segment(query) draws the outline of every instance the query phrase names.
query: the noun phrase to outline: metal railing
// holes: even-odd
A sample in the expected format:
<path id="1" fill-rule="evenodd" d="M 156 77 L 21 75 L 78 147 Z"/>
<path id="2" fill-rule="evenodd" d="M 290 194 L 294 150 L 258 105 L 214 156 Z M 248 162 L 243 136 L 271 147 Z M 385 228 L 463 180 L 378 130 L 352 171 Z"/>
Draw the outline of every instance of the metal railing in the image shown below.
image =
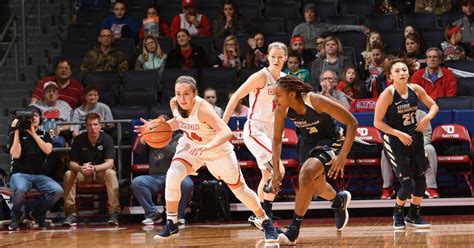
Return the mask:
<path id="1" fill-rule="evenodd" d="M 42 21 L 41 18 L 41 0 L 35 0 L 31 1 L 31 4 L 27 11 L 26 9 L 26 5 L 25 0 L 21 0 L 21 11 L 22 27 L 22 31 L 23 59 L 23 65 L 26 65 L 27 59 L 27 54 L 26 50 L 27 45 L 26 26 L 26 19 L 27 19 L 36 3 L 39 3 L 37 4 L 38 10 L 38 29 L 41 34 Z"/>
<path id="2" fill-rule="evenodd" d="M 102 121 L 101 120 L 101 124 L 116 124 L 117 130 L 117 145 L 113 147 L 118 151 L 117 158 L 117 170 L 119 178 L 120 179 L 122 179 L 122 170 L 123 166 L 122 159 L 122 150 L 127 150 L 132 148 L 132 145 L 122 145 L 122 124 L 125 123 L 130 123 L 133 121 L 130 119 L 124 119 L 120 120 Z M 85 121 L 79 122 L 65 122 L 59 121 L 61 122 L 57 122 L 57 125 L 83 125 Z M 70 147 L 64 148 L 66 147 L 60 148 L 58 147 L 53 149 L 54 152 L 68 152 L 72 149 Z"/>
<path id="3" fill-rule="evenodd" d="M 15 80 L 17 84 L 19 81 L 19 64 L 18 51 L 18 47 L 17 40 L 18 42 L 17 21 L 15 15 L 11 15 L 6 24 L 0 36 L 0 43 L 3 43 L 3 41 L 10 26 L 13 26 L 13 35 L 12 40 L 7 44 L 9 44 L 7 49 L 0 62 L 0 66 L 4 65 L 6 60 L 12 49 L 14 49 L 15 67 Z"/>

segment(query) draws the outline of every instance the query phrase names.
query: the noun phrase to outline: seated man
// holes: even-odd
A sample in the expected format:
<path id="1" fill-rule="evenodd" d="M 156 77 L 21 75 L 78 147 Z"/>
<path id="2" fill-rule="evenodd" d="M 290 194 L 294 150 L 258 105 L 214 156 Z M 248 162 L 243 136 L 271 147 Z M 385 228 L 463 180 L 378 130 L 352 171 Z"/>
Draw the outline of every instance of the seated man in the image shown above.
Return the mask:
<path id="1" fill-rule="evenodd" d="M 11 130 L 9 134 L 9 143 L 8 147 L 12 160 L 12 174 L 10 178 L 10 186 L 13 191 L 12 201 L 13 205 L 11 213 L 11 222 L 8 230 L 15 230 L 19 228 L 21 218 L 23 214 L 22 209 L 24 202 L 26 193 L 33 188 L 45 194 L 41 201 L 29 215 L 38 222 L 40 227 L 48 227 L 49 223 L 45 221 L 46 211 L 50 210 L 54 205 L 63 195 L 63 190 L 59 184 L 49 177 L 45 175 L 43 170 L 48 156 L 52 151 L 51 138 L 47 132 L 39 130 L 41 112 L 37 107 L 29 106 L 26 111 L 33 111 L 33 116 L 30 120 L 31 124 L 30 128 L 24 129 L 21 122 L 18 126 L 19 119 L 14 119 L 11 125 Z"/>
<path id="2" fill-rule="evenodd" d="M 171 36 L 175 40 L 177 34 L 180 29 L 187 29 L 191 36 L 211 36 L 211 25 L 207 16 L 196 12 L 195 0 L 182 0 L 182 13 L 174 16 L 171 22 L 170 29 Z"/>
<path id="3" fill-rule="evenodd" d="M 69 169 L 64 176 L 64 187 L 65 191 L 64 208 L 66 218 L 62 224 L 69 226 L 76 226 L 76 208 L 75 204 L 76 190 L 76 183 L 96 183 L 105 184 L 107 190 L 108 202 L 110 217 L 108 224 L 117 225 L 120 212 L 118 179 L 114 167 L 114 144 L 112 138 L 107 134 L 101 131 L 101 118 L 99 114 L 95 113 L 90 113 L 85 117 L 86 129 L 87 131 L 79 135 L 75 138 L 71 148 Z"/>
<path id="4" fill-rule="evenodd" d="M 431 144 L 432 127 L 430 123 L 427 128 L 423 131 L 425 155 L 427 156 L 429 163 L 429 168 L 425 171 L 426 181 L 427 187 L 426 188 L 425 195 L 430 198 L 440 198 L 437 189 L 436 177 L 437 171 L 437 156 L 435 148 Z M 382 192 L 381 199 L 391 199 L 391 197 L 394 192 L 392 188 L 393 174 L 393 170 L 390 165 L 383 151 L 382 153 L 381 162 L 381 169 L 383 180 L 383 187 Z M 421 110 L 416 110 L 416 118 L 419 122 L 422 118 L 427 114 Z"/>
<path id="5" fill-rule="evenodd" d="M 161 214 L 158 211 L 154 201 L 158 193 L 164 190 L 166 182 L 166 174 L 171 164 L 171 161 L 176 151 L 176 148 L 179 138 L 183 135 L 175 131 L 172 140 L 166 147 L 159 149 L 149 147 L 145 142 L 143 137 L 141 138 L 137 138 L 134 149 L 137 154 L 148 154 L 149 158 L 149 175 L 144 175 L 134 178 L 131 184 L 131 188 L 135 197 L 144 209 L 146 218 L 141 222 L 145 225 L 151 225 L 162 222 Z M 190 177 L 188 175 L 181 183 L 181 192 L 182 196 L 179 203 L 178 214 L 178 224 L 185 224 L 185 211 L 191 199 L 194 185 Z M 161 115 L 157 118 L 161 118 L 168 121 L 169 117 L 165 115 Z"/>
<path id="6" fill-rule="evenodd" d="M 75 122 L 84 121 L 87 114 L 90 113 L 98 113 L 102 118 L 102 120 L 108 121 L 113 119 L 111 110 L 109 106 L 99 101 L 100 97 L 99 94 L 99 90 L 96 86 L 92 85 L 88 85 L 85 90 L 85 94 L 86 104 L 82 105 L 74 110 L 71 121 Z M 85 130 L 84 125 L 71 125 L 71 131 L 73 131 L 73 137 L 75 137 Z"/>

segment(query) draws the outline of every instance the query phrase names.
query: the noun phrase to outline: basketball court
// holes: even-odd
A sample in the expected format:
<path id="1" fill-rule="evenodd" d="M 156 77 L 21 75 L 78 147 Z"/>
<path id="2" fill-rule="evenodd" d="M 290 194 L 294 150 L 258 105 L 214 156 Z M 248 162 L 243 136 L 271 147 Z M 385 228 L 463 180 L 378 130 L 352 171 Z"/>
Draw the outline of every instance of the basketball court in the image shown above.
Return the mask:
<path id="1" fill-rule="evenodd" d="M 118 227 L 110 227 L 105 225 L 91 224 L 87 225 L 81 224 L 75 228 L 55 227 L 47 230 L 33 229 L 24 229 L 14 232 L 0 231 L 0 247 L 37 247 L 41 246 L 54 247 L 206 247 L 278 247 L 278 245 L 266 246 L 263 241 L 263 233 L 243 222 L 231 222 L 223 224 L 216 223 L 210 224 L 189 224 L 180 229 L 179 236 L 171 240 L 164 241 L 154 240 L 154 235 L 163 227 L 159 224 L 154 227 L 147 227 L 140 225 L 122 225 Z M 474 215 L 453 215 L 451 216 L 425 216 L 432 225 L 431 229 L 416 229 L 408 227 L 405 231 L 393 231 L 391 217 L 361 217 L 351 218 L 347 227 L 341 232 L 337 232 L 332 218 L 305 219 L 296 247 L 334 246 L 339 247 L 456 247 L 474 247 Z M 279 222 L 282 227 L 289 224 L 288 220 Z"/>

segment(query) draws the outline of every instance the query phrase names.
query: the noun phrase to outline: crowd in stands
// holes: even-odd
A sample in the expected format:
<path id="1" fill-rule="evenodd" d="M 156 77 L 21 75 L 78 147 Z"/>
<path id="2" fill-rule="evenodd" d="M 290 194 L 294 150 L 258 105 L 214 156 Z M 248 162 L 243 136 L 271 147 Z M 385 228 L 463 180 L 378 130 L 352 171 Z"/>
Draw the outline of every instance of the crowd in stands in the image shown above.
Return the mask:
<path id="1" fill-rule="evenodd" d="M 58 59 L 53 76 L 43 77 L 37 84 L 32 94 L 31 105 L 40 109 L 43 120 L 68 121 L 83 121 L 92 113 L 98 113 L 101 121 L 114 119 L 113 112 L 107 104 L 100 102 L 102 88 L 92 85 L 83 85 L 86 74 L 93 72 L 110 72 L 122 77 L 130 70 L 157 72 L 160 78 L 166 76 L 167 70 L 184 69 L 228 68 L 242 71 L 246 68 L 259 68 L 268 66 L 267 47 L 275 33 L 255 31 L 251 20 L 239 12 L 239 5 L 229 0 L 224 0 L 219 13 L 213 19 L 198 11 L 196 0 L 182 0 L 181 5 L 182 12 L 174 16 L 169 24 L 160 14 L 158 6 L 138 6 L 145 10 L 142 22 L 130 15 L 126 1 L 116 0 L 112 3 L 110 15 L 100 23 L 96 23 L 98 31 L 95 44 L 80 60 L 79 77 L 73 78 L 73 64 L 68 57 Z M 308 3 L 301 7 L 302 13 L 301 22 L 288 31 L 286 42 L 290 48 L 285 73 L 293 75 L 312 85 L 315 91 L 332 99 L 354 112 L 353 103 L 360 99 L 376 99 L 392 81 L 383 74 L 382 63 L 397 56 L 404 56 L 414 59 L 417 64 L 417 70 L 412 76 L 412 82 L 421 85 L 433 99 L 457 96 L 457 82 L 460 75 L 474 77 L 474 70 L 454 72 L 443 63 L 452 60 L 472 60 L 474 48 L 474 0 L 462 0 L 459 7 L 463 14 L 460 18 L 445 26 L 441 43 L 433 45 L 431 40 L 424 39 L 422 31 L 409 24 L 404 25 L 399 48 L 384 42 L 394 37 L 386 38 L 383 33 L 363 25 L 343 25 L 327 23 L 319 17 L 318 4 Z M 405 1 L 385 1 L 375 1 L 374 11 L 380 14 L 395 14 L 398 21 L 404 14 L 423 13 L 435 13 L 440 20 L 444 13 L 454 11 L 452 1 L 415 1 L 414 7 Z M 87 143 L 87 136 L 80 134 L 95 128 L 78 125 L 56 126 L 49 131 L 54 147 L 64 147 L 69 138 L 69 130 L 75 139 L 72 147 L 79 146 L 78 142 Z M 109 160 L 112 152 L 108 152 L 102 160 L 106 161 L 101 168 L 100 181 L 112 188 L 109 193 L 111 221 L 117 223 L 118 206 L 116 180 L 108 178 L 114 172 Z M 224 90 L 238 88 L 239 77 L 230 82 L 212 82 L 215 88 L 203 87 L 202 96 L 214 106 L 216 112 L 222 117 L 224 105 L 218 105 L 227 101 L 218 94 Z M 65 177 L 65 206 L 68 216 L 74 211 L 74 194 L 71 190 L 73 178 L 80 174 L 78 164 L 82 159 L 79 153 L 73 153 L 70 158 L 76 162 Z M 355 33 L 368 35 L 364 47 L 356 47 L 349 38 L 343 40 L 338 36 L 342 32 Z M 139 56 L 133 57 L 117 43 L 125 39 L 133 39 L 133 51 L 140 51 Z M 77 22 L 77 15 L 83 7 L 80 0 L 72 0 L 71 4 L 74 16 L 72 22 Z M 234 116 L 245 116 L 249 108 L 241 102 L 234 112 Z M 149 203 L 147 213 L 148 222 L 156 219 L 156 209 Z M 206 37 L 216 48 L 205 47 L 199 40 Z M 391 193 L 389 182 L 384 183 L 384 197 Z M 166 38 L 171 39 L 175 46 L 165 47 Z M 108 138 L 94 137 L 110 146 Z M 428 182 L 429 188 L 435 189 L 436 185 Z M 161 104 L 168 105 L 163 97 Z M 91 123 L 95 123 L 95 118 L 91 117 Z M 145 195 L 140 200 L 146 202 Z M 474 69 L 474 60 L 470 66 Z M 200 82 L 207 85 L 211 82 Z M 233 93 L 228 90 L 229 97 Z"/>

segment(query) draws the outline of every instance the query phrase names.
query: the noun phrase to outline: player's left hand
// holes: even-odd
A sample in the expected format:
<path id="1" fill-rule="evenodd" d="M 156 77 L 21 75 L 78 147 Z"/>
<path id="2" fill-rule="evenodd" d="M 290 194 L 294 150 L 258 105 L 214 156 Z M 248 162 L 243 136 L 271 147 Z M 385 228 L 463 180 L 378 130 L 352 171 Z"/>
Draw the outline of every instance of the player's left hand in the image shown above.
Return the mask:
<path id="1" fill-rule="evenodd" d="M 343 156 L 337 156 L 335 160 L 333 162 L 328 172 L 328 176 L 331 178 L 335 179 L 340 175 L 342 179 L 344 175 L 344 170 L 345 162 L 346 158 Z"/>
<path id="2" fill-rule="evenodd" d="M 197 146 L 190 149 L 189 153 L 192 155 L 197 156 L 202 155 L 202 153 L 206 151 L 211 149 L 208 145 L 204 145 L 202 146 Z"/>
<path id="3" fill-rule="evenodd" d="M 421 120 L 417 122 L 417 126 L 415 130 L 418 132 L 423 132 L 428 126 L 430 122 L 429 118 L 426 117 L 426 116 L 421 119 Z"/>

